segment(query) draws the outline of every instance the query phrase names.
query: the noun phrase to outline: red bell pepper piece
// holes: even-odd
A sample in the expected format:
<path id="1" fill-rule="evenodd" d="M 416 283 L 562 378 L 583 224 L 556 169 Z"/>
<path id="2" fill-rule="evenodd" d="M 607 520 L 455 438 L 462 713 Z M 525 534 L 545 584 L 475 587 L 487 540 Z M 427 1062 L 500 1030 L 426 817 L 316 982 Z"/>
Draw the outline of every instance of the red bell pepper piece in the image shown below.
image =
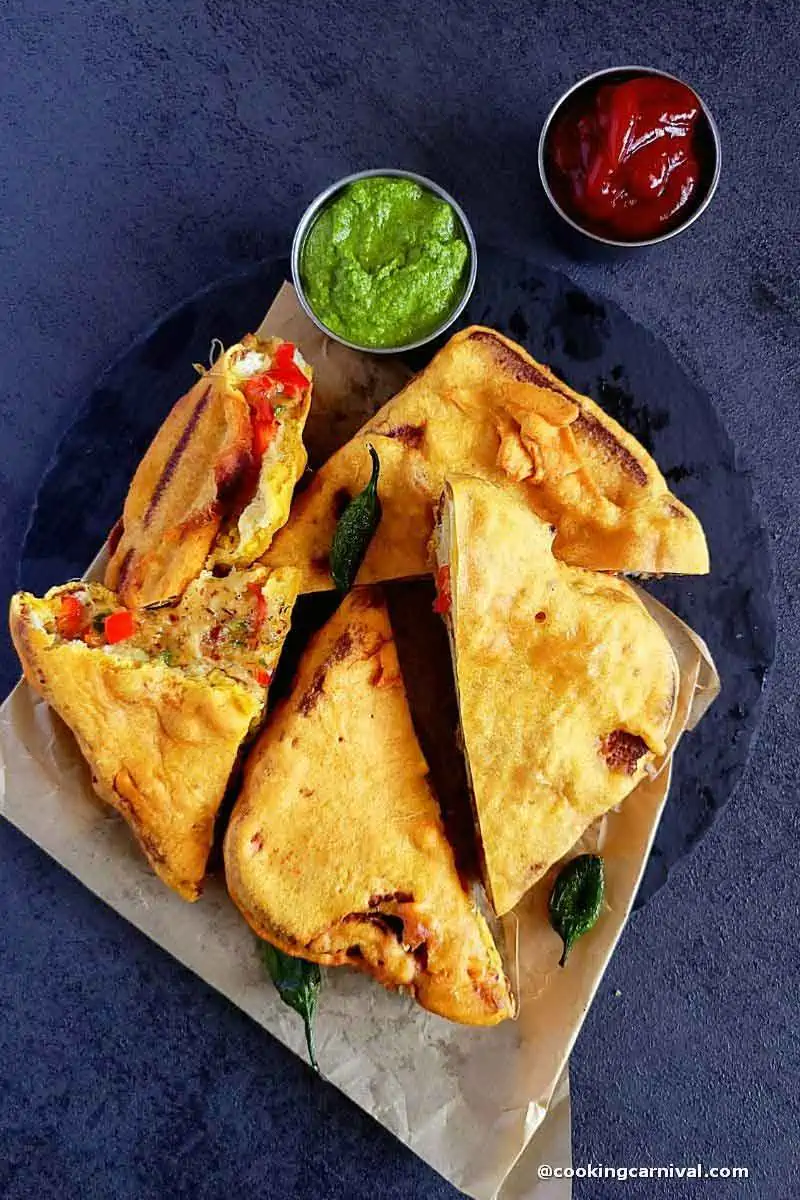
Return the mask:
<path id="1" fill-rule="evenodd" d="M 274 384 L 267 371 L 246 379 L 242 384 L 242 391 L 249 403 L 256 411 L 260 411 L 263 405 L 269 405 L 269 398 L 274 388 Z"/>
<path id="2" fill-rule="evenodd" d="M 275 382 L 268 373 L 263 373 L 245 381 L 242 386 L 242 390 L 251 408 L 253 425 L 253 450 L 256 458 L 260 460 L 273 439 L 278 428 L 278 424 L 270 398 L 275 392 Z"/>
<path id="3" fill-rule="evenodd" d="M 273 672 L 263 668 L 258 668 L 255 673 L 256 682 L 263 687 L 268 687 L 272 682 L 273 676 Z"/>
<path id="4" fill-rule="evenodd" d="M 446 614 L 450 611 L 452 604 L 450 570 L 449 565 L 443 565 L 438 570 L 436 577 L 437 596 L 433 606 L 433 612 L 440 614 Z"/>
<path id="5" fill-rule="evenodd" d="M 61 597 L 59 611 L 56 617 L 56 630 L 60 637 L 71 640 L 79 637 L 85 624 L 84 607 L 78 598 L 70 593 Z"/>
<path id="6" fill-rule="evenodd" d="M 252 582 L 248 584 L 248 590 L 255 598 L 256 605 L 253 629 L 253 635 L 256 639 L 267 616 L 267 602 L 262 590 L 262 585 L 256 582 Z"/>
<path id="7" fill-rule="evenodd" d="M 286 392 L 300 392 L 308 386 L 308 380 L 294 360 L 295 346 L 288 342 L 282 342 L 278 347 L 275 352 L 269 373 L 277 383 L 281 385 Z"/>
<path id="8" fill-rule="evenodd" d="M 135 631 L 135 620 L 132 612 L 126 609 L 120 609 L 110 614 L 105 618 L 104 629 L 107 644 L 115 644 L 132 636 Z"/>

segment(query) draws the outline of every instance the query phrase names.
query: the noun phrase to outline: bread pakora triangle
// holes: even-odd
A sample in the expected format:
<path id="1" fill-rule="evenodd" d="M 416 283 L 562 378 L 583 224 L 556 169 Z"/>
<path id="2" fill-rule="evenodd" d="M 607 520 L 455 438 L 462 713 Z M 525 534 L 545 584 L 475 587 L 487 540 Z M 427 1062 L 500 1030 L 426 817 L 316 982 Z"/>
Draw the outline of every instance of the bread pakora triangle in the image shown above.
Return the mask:
<path id="1" fill-rule="evenodd" d="M 277 708 L 246 763 L 244 784 L 227 831 L 224 850 L 227 883 L 232 898 L 257 934 L 290 954 L 331 966 L 349 965 L 371 974 L 387 987 L 406 986 L 421 1005 L 454 1021 L 490 1026 L 513 1014 L 513 1004 L 498 953 L 486 924 L 461 884 L 428 777 L 428 768 L 414 732 L 386 606 L 379 590 L 359 589 L 351 593 L 306 650 L 290 697 Z"/>
<path id="2" fill-rule="evenodd" d="M 308 461 L 302 439 L 311 399 L 311 369 L 291 343 L 249 335 L 220 355 L 189 392 L 178 401 L 159 430 L 136 471 L 125 502 L 121 523 L 112 536 L 112 553 L 104 582 L 129 606 L 140 606 L 178 597 L 205 566 L 247 567 L 260 557 L 288 516 L 294 488 Z"/>
<path id="3" fill-rule="evenodd" d="M 189 587 L 178 606 L 134 613 L 120 607 L 117 597 L 101 584 L 77 582 L 53 589 L 41 600 L 25 592 L 13 596 L 10 613 L 11 634 L 28 681 L 70 727 L 90 767 L 95 791 L 127 820 L 155 872 L 187 901 L 198 897 L 213 839 L 214 823 L 242 743 L 263 714 L 269 684 L 288 630 L 297 588 L 297 572 L 254 569 L 218 579 L 205 572 Z"/>
<path id="4" fill-rule="evenodd" d="M 517 491 L 531 510 L 556 527 L 554 552 L 563 562 L 599 570 L 636 573 L 706 573 L 710 567 L 703 529 L 694 514 L 670 492 L 655 462 L 637 441 L 590 399 L 573 391 L 516 344 L 491 329 L 474 326 L 456 334 L 423 370 L 318 471 L 264 560 L 269 566 L 296 563 L 302 570 L 301 592 L 331 588 L 328 555 L 335 524 L 344 504 L 368 483 L 370 463 L 366 444 L 373 443 L 380 457 L 383 519 L 358 575 L 359 584 L 423 574 L 429 570 L 426 548 L 433 526 L 433 511 L 447 473 L 474 474 Z"/>
<path id="5" fill-rule="evenodd" d="M 678 665 L 666 636 L 626 581 L 565 565 L 552 556 L 553 531 L 513 495 L 483 480 L 457 476 L 447 481 L 433 543 L 437 562 L 438 610 L 443 612 L 450 633 L 464 746 L 483 849 L 487 883 L 497 913 L 504 914 L 573 845 L 591 822 L 623 800 L 665 752 L 679 685 Z"/>

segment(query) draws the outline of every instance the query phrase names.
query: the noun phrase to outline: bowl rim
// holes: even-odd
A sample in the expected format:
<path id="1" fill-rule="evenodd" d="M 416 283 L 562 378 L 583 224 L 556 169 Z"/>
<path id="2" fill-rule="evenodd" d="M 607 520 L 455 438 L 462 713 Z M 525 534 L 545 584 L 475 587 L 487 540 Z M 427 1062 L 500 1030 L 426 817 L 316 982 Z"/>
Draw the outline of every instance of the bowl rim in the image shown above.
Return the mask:
<path id="1" fill-rule="evenodd" d="M 635 64 L 624 64 L 598 70 L 583 77 L 577 81 L 560 96 L 550 110 L 543 124 L 538 143 L 538 166 L 541 185 L 550 203 L 561 218 L 581 235 L 600 244 L 621 248 L 637 248 L 660 244 L 667 241 L 688 229 L 707 209 L 717 189 L 722 166 L 722 150 L 719 130 L 711 110 L 697 90 L 679 76 L 659 68 Z M 550 186 L 545 166 L 545 149 L 546 141 L 556 115 L 575 92 L 589 84 L 604 77 L 629 72 L 672 80 L 689 89 L 696 97 L 711 133 L 715 159 L 713 173 L 704 198 L 695 211 L 684 221 L 673 229 L 650 238 L 630 240 L 615 239 L 596 233 L 574 220 L 561 206 L 556 199 Z"/>
<path id="2" fill-rule="evenodd" d="M 293 235 L 290 259 L 292 282 L 302 308 L 318 328 L 332 339 L 349 348 L 365 353 L 384 355 L 404 353 L 421 347 L 437 339 L 458 319 L 471 298 L 477 278 L 477 247 L 473 230 L 463 208 L 443 187 L 424 175 L 400 168 L 373 168 L 345 175 L 322 190 L 304 210 Z M 320 211 L 335 195 L 354 182 L 371 177 L 405 178 L 413 181 L 448 203 L 456 214 L 463 228 L 469 251 L 469 267 L 465 287 L 457 304 L 440 325 L 420 339 L 390 347 L 374 347 L 351 341 L 330 328 L 316 314 L 307 299 L 301 276 L 300 261 L 304 241 Z"/>

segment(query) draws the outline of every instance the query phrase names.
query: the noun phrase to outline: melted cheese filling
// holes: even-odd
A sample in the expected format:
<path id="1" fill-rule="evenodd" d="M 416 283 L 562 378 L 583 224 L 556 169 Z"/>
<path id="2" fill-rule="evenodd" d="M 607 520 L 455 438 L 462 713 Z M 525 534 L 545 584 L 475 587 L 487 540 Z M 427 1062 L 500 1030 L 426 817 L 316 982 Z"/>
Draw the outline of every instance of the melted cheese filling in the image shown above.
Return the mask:
<path id="1" fill-rule="evenodd" d="M 240 515 L 238 522 L 239 545 L 241 550 L 246 548 L 251 539 L 255 539 L 265 527 L 271 526 L 280 514 L 276 513 L 277 499 L 270 477 L 274 466 L 282 460 L 286 430 L 284 423 L 279 420 L 276 435 L 263 456 L 260 469 L 258 486 L 254 497 Z"/>
<path id="2" fill-rule="evenodd" d="M 232 373 L 240 378 L 249 378 L 268 368 L 271 361 L 262 351 L 249 350 L 237 361 L 232 364 Z"/>

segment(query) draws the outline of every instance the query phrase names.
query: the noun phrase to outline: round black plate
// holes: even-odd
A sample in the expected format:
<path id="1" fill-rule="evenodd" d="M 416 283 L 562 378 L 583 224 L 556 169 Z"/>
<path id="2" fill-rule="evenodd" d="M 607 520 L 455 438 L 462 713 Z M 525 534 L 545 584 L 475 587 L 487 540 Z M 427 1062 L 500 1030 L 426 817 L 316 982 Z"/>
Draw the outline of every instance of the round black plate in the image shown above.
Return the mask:
<path id="1" fill-rule="evenodd" d="M 768 542 L 747 476 L 737 469 L 733 447 L 707 395 L 685 375 L 666 347 L 614 305 L 580 291 L 564 275 L 489 251 L 482 254 L 478 285 L 463 322 L 488 324 L 512 336 L 581 392 L 589 393 L 653 453 L 673 490 L 699 514 L 708 535 L 713 569 L 709 578 L 671 578 L 646 585 L 708 641 L 724 682 L 721 696 L 696 732 L 684 738 L 676 757 L 673 787 L 637 902 L 643 905 L 666 880 L 669 869 L 698 842 L 728 798 L 743 770 L 758 720 L 765 676 L 774 654 L 774 617 L 770 598 L 771 570 Z M 287 272 L 286 261 L 262 264 L 204 290 L 161 320 L 104 375 L 58 447 L 41 486 L 27 532 L 20 569 L 20 585 L 38 593 L 83 571 L 119 514 L 130 477 L 154 433 L 175 399 L 193 382 L 192 361 L 206 361 L 213 336 L 228 344 L 259 323 Z"/>

